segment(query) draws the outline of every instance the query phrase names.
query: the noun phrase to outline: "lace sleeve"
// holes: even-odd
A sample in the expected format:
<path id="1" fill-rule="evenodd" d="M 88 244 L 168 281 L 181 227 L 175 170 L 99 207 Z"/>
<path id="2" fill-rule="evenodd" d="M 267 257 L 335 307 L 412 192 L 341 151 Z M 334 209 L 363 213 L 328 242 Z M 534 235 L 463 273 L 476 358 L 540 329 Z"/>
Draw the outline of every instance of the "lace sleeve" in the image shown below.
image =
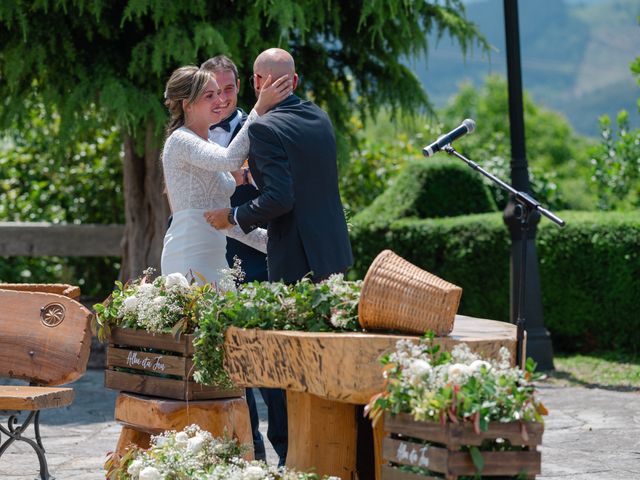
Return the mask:
<path id="1" fill-rule="evenodd" d="M 229 237 L 233 238 L 263 253 L 267 254 L 267 233 L 266 229 L 260 228 L 255 229 L 246 234 L 243 232 L 239 226 L 235 225 L 225 230 L 219 230 Z"/>
<path id="2" fill-rule="evenodd" d="M 184 161 L 199 168 L 210 171 L 231 171 L 239 169 L 248 155 L 249 149 L 248 126 L 260 116 L 253 109 L 242 128 L 227 148 L 205 140 L 189 130 L 181 128 L 171 134 L 171 144 L 165 146 L 165 150 L 169 147 L 177 150 Z"/>

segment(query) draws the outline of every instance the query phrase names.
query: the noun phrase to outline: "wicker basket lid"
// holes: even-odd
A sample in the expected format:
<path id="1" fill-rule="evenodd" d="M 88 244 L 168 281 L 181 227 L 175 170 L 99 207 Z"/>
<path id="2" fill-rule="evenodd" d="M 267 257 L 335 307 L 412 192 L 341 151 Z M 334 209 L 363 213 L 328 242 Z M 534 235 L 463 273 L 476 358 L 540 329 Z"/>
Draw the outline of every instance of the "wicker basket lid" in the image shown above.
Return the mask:
<path id="1" fill-rule="evenodd" d="M 463 289 L 416 266 L 389 250 L 384 250 L 375 258 L 367 272 L 363 283 L 358 310 L 360 325 L 366 329 L 387 329 L 422 334 L 429 330 L 440 336 L 449 334 L 453 328 L 453 324 Z"/>

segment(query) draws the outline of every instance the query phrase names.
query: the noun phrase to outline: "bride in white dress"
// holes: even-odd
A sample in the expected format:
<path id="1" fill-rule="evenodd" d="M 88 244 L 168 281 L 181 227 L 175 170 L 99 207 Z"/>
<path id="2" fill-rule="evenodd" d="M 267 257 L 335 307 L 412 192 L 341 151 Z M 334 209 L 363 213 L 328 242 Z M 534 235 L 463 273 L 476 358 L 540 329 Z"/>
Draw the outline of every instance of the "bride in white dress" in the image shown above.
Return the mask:
<path id="1" fill-rule="evenodd" d="M 208 72 L 193 66 L 187 66 L 175 70 L 166 84 L 165 103 L 171 114 L 162 155 L 162 162 L 167 193 L 172 213 L 172 221 L 164 239 L 160 272 L 164 275 L 177 272 L 187 275 L 191 273 L 200 284 L 199 272 L 207 281 L 219 283 L 222 269 L 227 268 L 225 234 L 266 253 L 267 236 L 265 229 L 258 229 L 246 234 L 236 225 L 226 230 L 219 231 L 210 226 L 204 218 L 204 211 L 230 207 L 230 198 L 236 188 L 236 182 L 229 172 L 239 169 L 248 155 L 249 150 L 248 125 L 292 92 L 290 82 L 286 77 L 281 77 L 261 90 L 259 98 L 241 130 L 226 149 L 208 140 L 209 126 L 217 121 L 223 99 L 214 77 Z"/>

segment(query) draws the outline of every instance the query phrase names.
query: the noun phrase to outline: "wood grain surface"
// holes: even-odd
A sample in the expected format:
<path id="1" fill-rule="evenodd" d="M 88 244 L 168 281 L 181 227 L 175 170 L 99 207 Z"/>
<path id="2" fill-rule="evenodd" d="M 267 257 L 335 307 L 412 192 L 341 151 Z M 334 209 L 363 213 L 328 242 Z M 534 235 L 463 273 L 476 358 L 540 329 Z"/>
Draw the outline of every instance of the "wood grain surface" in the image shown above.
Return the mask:
<path id="1" fill-rule="evenodd" d="M 313 466 L 315 472 L 321 475 L 331 475 L 346 479 L 354 478 L 356 470 L 356 439 L 357 433 L 356 406 L 324 399 L 310 394 L 287 391 L 287 407 L 289 427 L 289 446 L 287 456 L 287 466 L 294 468 L 306 468 Z"/>
<path id="2" fill-rule="evenodd" d="M 217 400 L 189 401 L 172 400 L 122 393 L 116 398 L 115 413 L 115 420 L 124 425 L 116 452 L 121 455 L 130 442 L 145 448 L 148 444 L 150 434 L 157 434 L 166 430 L 181 430 L 188 425 L 197 424 L 204 430 L 211 432 L 215 436 L 221 437 L 228 435 L 247 445 L 252 446 L 252 438 L 248 407 L 243 397 Z"/>
<path id="3" fill-rule="evenodd" d="M 92 313 L 78 302 L 65 296 L 51 293 L 5 290 L 0 289 L 0 366 L 0 376 L 29 380 L 42 385 L 53 386 L 65 384 L 76 380 L 84 374 L 90 351 L 91 341 L 90 320 Z M 63 312 L 63 319 L 58 325 L 47 326 L 41 317 L 42 310 L 52 305 Z"/>
<path id="4" fill-rule="evenodd" d="M 38 410 L 50 408 L 63 407 L 72 404 L 74 397 L 73 388 L 34 387 L 30 386 L 0 386 L 0 410 Z"/>
<path id="5" fill-rule="evenodd" d="M 245 330 L 231 327 L 227 330 L 225 345 L 225 366 L 236 386 L 246 386 L 282 388 L 292 391 L 309 393 L 326 399 L 353 404 L 366 404 L 373 395 L 381 391 L 383 387 L 382 366 L 379 361 L 382 355 L 395 349 L 396 342 L 401 339 L 419 340 L 419 336 L 375 333 L 322 333 L 277 331 Z M 467 343 L 471 349 L 487 357 L 495 358 L 502 346 L 508 348 L 515 362 L 516 342 L 516 328 L 513 324 L 458 315 L 451 335 L 436 338 L 435 342 L 448 351 L 461 341 Z"/>

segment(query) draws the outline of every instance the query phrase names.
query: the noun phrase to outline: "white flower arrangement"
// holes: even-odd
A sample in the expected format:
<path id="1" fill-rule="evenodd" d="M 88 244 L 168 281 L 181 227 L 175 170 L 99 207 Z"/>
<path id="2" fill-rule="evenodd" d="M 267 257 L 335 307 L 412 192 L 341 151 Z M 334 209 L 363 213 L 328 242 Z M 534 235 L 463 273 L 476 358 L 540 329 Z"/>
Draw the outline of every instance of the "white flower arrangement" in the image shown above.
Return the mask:
<path id="1" fill-rule="evenodd" d="M 210 480 L 320 480 L 317 474 L 300 473 L 277 467 L 269 466 L 265 462 L 244 460 L 241 456 L 246 449 L 238 445 L 235 441 L 216 438 L 196 425 L 192 425 L 179 432 L 171 431 L 152 437 L 150 449 L 146 450 L 133 448 L 116 466 L 111 458 L 107 463 L 107 478 L 113 480 L 162 480 L 173 479 Z M 339 480 L 339 477 L 323 477 L 327 480 Z"/>
<path id="2" fill-rule="evenodd" d="M 547 414 L 546 408 L 534 397 L 534 387 L 532 383 L 535 367 L 535 363 L 529 359 L 525 370 L 511 366 L 511 357 L 509 351 L 503 347 L 499 350 L 498 359 L 483 359 L 464 343 L 456 345 L 450 353 L 439 351 L 439 347 L 433 344 L 433 335 L 417 344 L 408 340 L 398 341 L 394 352 L 383 358 L 386 390 L 373 398 L 367 408 L 376 423 L 384 412 L 412 414 L 416 421 L 453 422 L 472 422 L 477 430 L 485 430 L 489 422 L 535 421 L 542 422 L 542 416 Z"/>
<path id="3" fill-rule="evenodd" d="M 124 284 L 116 281 L 116 288 L 107 301 L 95 305 L 96 315 L 94 328 L 101 340 L 107 339 L 111 327 L 115 326 L 129 328 L 142 329 L 149 332 L 157 333 L 180 330 L 185 333 L 193 333 L 196 324 L 198 307 L 205 294 L 213 288 L 209 285 L 203 287 L 190 283 L 182 273 L 173 273 L 150 280 L 153 274 L 153 269 L 147 269 L 142 277 Z"/>

